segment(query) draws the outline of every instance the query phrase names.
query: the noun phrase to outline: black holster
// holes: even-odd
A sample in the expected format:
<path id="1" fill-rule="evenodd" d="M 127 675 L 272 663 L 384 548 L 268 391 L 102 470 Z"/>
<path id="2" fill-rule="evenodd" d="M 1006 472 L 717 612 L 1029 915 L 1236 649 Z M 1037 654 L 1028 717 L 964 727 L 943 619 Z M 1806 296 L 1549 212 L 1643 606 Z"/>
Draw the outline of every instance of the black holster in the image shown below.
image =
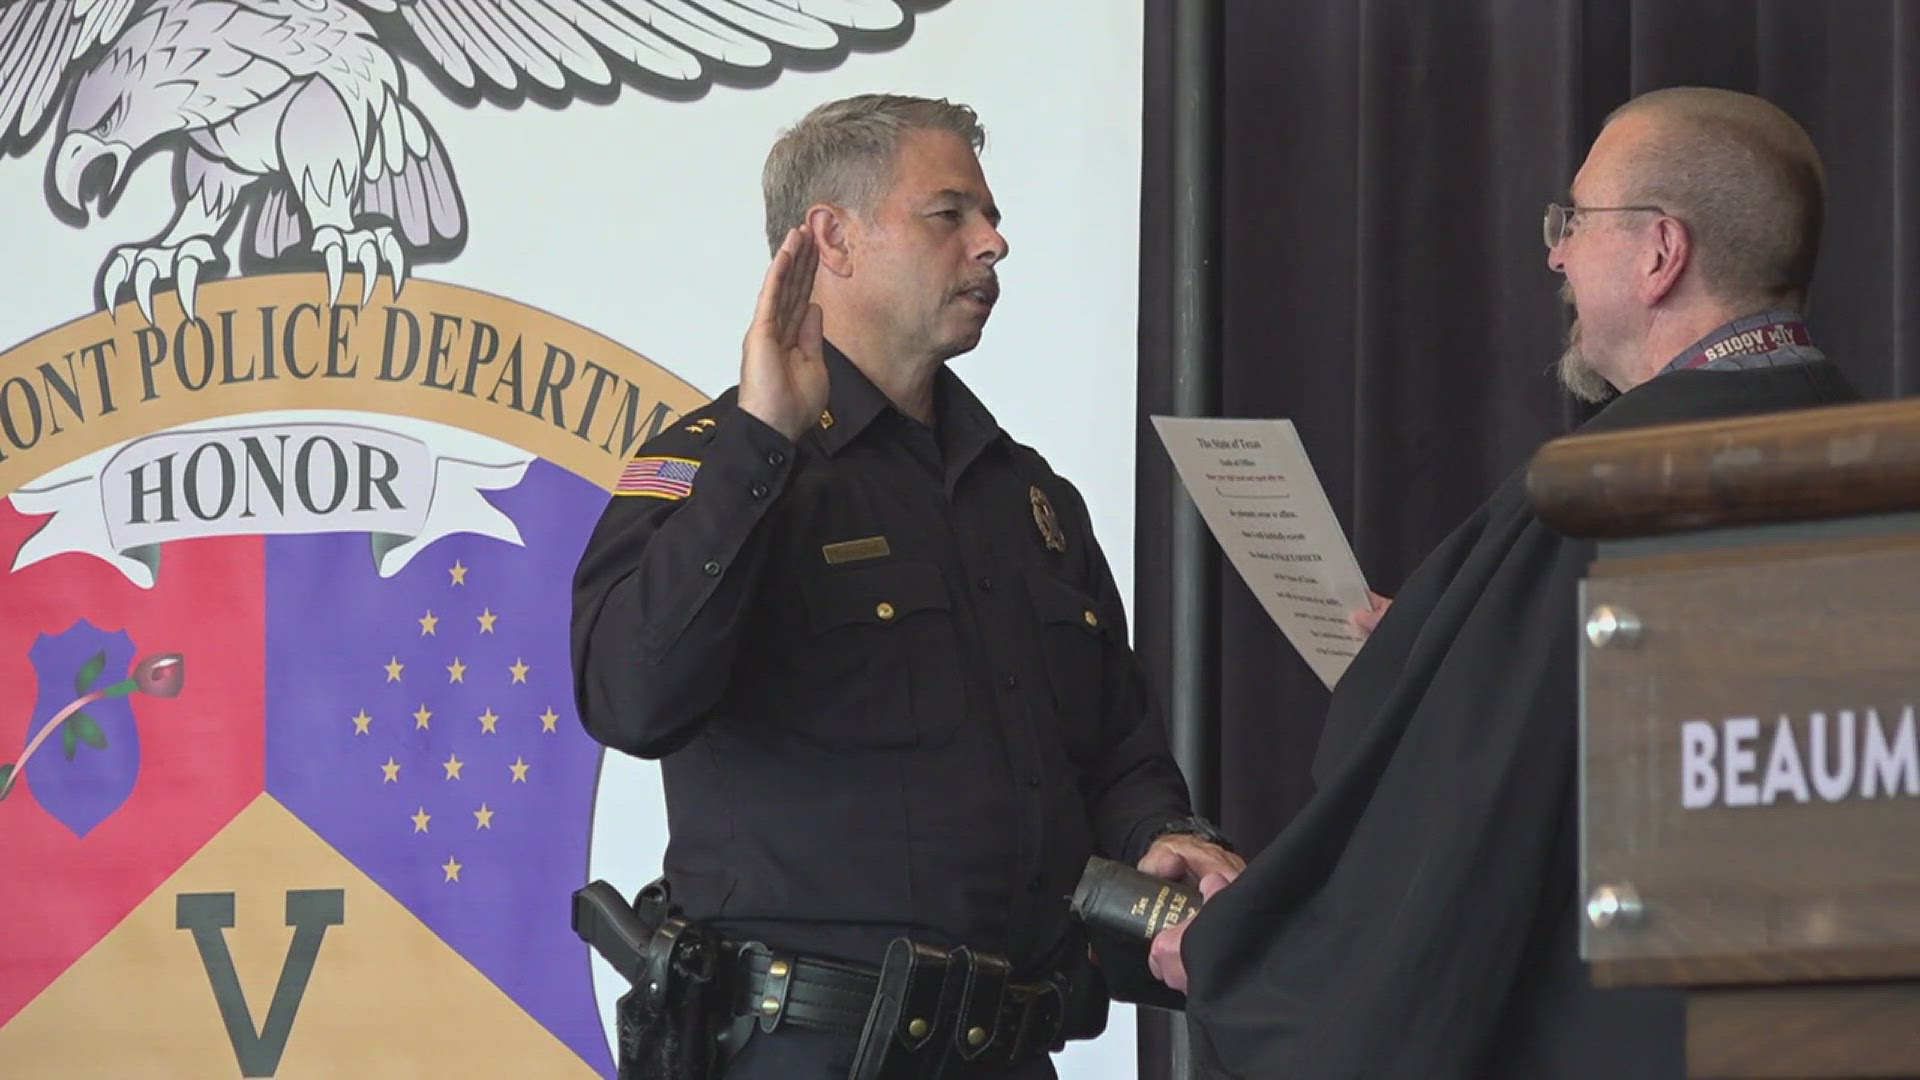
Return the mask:
<path id="1" fill-rule="evenodd" d="M 713 1004 L 720 991 L 720 944 L 670 905 L 670 891 L 664 878 L 644 887 L 630 906 L 611 885 L 599 880 L 574 893 L 573 922 L 575 931 L 629 981 L 631 988 L 616 1005 L 619 1080 L 711 1080 L 724 1064 L 716 1054 Z"/>

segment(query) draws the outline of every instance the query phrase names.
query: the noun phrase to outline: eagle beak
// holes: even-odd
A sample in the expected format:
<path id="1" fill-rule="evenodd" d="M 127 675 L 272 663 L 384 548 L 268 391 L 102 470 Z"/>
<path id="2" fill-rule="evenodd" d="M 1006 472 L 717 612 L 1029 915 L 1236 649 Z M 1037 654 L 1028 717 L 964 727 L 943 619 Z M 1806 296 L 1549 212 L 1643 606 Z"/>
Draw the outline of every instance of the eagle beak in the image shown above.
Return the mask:
<path id="1" fill-rule="evenodd" d="M 63 137 L 49 163 L 53 191 L 63 204 L 84 214 L 87 202 L 92 201 L 99 205 L 102 216 L 125 182 L 125 166 L 130 154 L 123 144 L 105 142 L 88 132 L 71 132 Z"/>

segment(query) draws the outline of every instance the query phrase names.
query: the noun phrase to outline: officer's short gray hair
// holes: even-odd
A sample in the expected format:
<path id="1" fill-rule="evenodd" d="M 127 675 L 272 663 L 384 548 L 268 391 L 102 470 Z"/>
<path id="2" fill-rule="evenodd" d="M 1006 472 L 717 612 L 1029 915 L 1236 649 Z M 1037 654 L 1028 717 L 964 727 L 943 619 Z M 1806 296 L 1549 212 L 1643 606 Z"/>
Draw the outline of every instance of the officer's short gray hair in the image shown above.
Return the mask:
<path id="1" fill-rule="evenodd" d="M 821 104 L 779 136 L 769 153 L 762 172 L 766 234 L 770 253 L 777 250 L 790 229 L 801 224 L 808 208 L 819 203 L 833 203 L 867 215 L 890 182 L 893 163 L 903 134 L 918 130 L 944 131 L 960 137 L 977 155 L 985 146 L 985 130 L 972 108 L 945 100 L 889 94 L 866 94 Z"/>

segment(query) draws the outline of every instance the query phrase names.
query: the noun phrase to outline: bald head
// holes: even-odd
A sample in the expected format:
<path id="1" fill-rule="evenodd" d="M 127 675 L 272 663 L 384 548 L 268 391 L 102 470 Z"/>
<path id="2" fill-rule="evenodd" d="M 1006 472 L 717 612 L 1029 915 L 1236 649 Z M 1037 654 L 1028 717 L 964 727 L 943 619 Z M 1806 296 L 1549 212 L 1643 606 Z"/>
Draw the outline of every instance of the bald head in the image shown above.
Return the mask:
<path id="1" fill-rule="evenodd" d="M 1757 97 L 1726 90 L 1688 87 L 1650 91 L 1616 110 L 1606 122 L 1624 142 L 1621 164 L 1624 201 L 1657 206 L 1686 223 L 1693 243 L 1693 259 L 1705 288 L 1727 304 L 1803 307 L 1814 267 L 1824 218 L 1825 175 L 1817 152 L 1803 128 L 1779 108 Z"/>

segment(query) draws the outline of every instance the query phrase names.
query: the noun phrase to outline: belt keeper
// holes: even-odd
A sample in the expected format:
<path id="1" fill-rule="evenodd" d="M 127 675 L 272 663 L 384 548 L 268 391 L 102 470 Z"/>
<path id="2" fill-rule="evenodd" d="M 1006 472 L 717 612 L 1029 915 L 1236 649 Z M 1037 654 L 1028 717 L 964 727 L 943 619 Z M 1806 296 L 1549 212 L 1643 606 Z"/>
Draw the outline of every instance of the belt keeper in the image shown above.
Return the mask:
<path id="1" fill-rule="evenodd" d="M 764 1032 L 770 1033 L 774 1031 L 784 1013 L 793 974 L 794 956 L 772 952 L 769 957 L 767 972 L 762 984 L 762 993 L 754 1005 L 760 1028 Z"/>

